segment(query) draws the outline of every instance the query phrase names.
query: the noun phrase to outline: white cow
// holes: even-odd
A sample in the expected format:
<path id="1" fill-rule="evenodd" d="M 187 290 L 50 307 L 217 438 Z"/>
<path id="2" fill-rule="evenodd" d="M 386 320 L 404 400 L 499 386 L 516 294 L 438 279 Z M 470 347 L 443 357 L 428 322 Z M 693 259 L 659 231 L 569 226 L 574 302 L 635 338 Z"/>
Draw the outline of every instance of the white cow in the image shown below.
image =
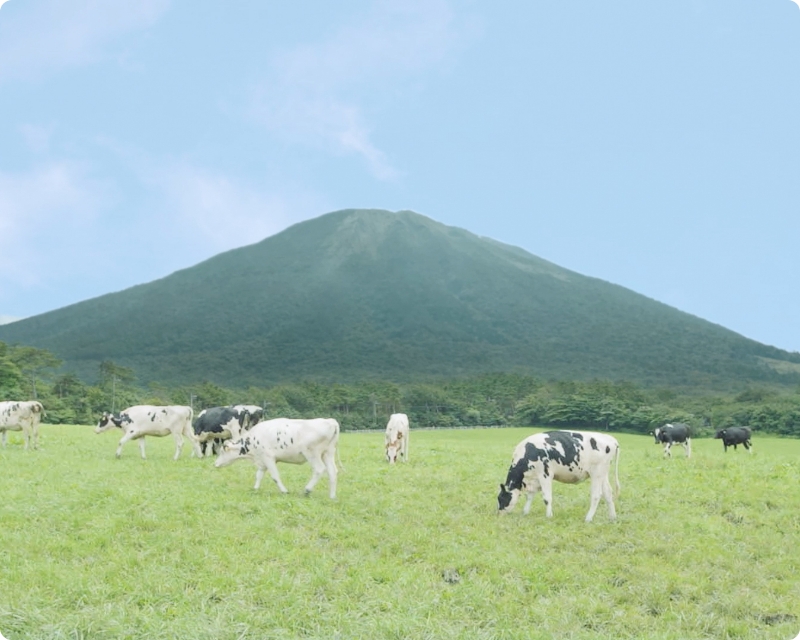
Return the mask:
<path id="1" fill-rule="evenodd" d="M 44 413 L 43 405 L 37 401 L 6 401 L 0 403 L 0 432 L 2 432 L 2 447 L 6 446 L 7 431 L 23 431 L 25 442 L 24 448 L 28 449 L 30 444 L 34 450 L 38 447 L 38 430 L 41 418 Z"/>
<path id="2" fill-rule="evenodd" d="M 163 406 L 139 405 L 124 410 L 117 415 L 104 413 L 95 429 L 97 434 L 116 428 L 122 429 L 123 433 L 116 451 L 116 458 L 120 457 L 123 445 L 130 440 L 138 440 L 142 459 L 146 459 L 145 450 L 145 436 L 152 436 L 163 437 L 171 434 L 174 438 L 176 443 L 176 451 L 173 459 L 177 460 L 182 450 L 184 437 L 188 438 L 193 448 L 193 455 L 201 456 L 200 447 L 192 428 L 192 420 L 193 412 L 190 406 Z"/>
<path id="3" fill-rule="evenodd" d="M 278 418 L 262 422 L 251 428 L 241 439 L 224 443 L 222 452 L 215 462 L 215 467 L 224 467 L 238 460 L 251 459 L 257 467 L 255 489 L 259 489 L 264 473 L 268 471 L 282 493 L 288 492 L 281 481 L 276 462 L 301 464 L 307 461 L 312 468 L 312 476 L 305 488 L 305 493 L 309 494 L 327 469 L 329 480 L 329 494 L 331 499 L 336 497 L 337 469 L 335 460 L 340 430 L 339 423 L 334 419 L 294 419 Z"/>
<path id="4" fill-rule="evenodd" d="M 390 464 L 394 464 L 396 462 L 398 455 L 401 455 L 404 462 L 408 462 L 409 432 L 409 423 L 407 415 L 402 413 L 399 413 L 391 415 L 386 428 L 385 435 L 385 439 L 386 457 Z"/>
<path id="5" fill-rule="evenodd" d="M 541 489 L 546 509 L 546 517 L 552 517 L 552 480 L 567 483 L 577 483 L 589 478 L 591 482 L 591 505 L 586 517 L 586 523 L 592 520 L 602 495 L 608 506 L 610 519 L 614 520 L 616 516 L 612 489 L 608 478 L 611 465 L 616 459 L 616 491 L 620 490 L 618 468 L 620 446 L 616 439 L 610 435 L 592 432 L 562 431 L 550 431 L 533 435 L 522 441 L 515 448 L 505 484 L 501 484 L 498 499 L 499 511 L 504 512 L 512 510 L 523 490 L 528 493 L 523 514 L 528 514 L 535 494 Z"/>

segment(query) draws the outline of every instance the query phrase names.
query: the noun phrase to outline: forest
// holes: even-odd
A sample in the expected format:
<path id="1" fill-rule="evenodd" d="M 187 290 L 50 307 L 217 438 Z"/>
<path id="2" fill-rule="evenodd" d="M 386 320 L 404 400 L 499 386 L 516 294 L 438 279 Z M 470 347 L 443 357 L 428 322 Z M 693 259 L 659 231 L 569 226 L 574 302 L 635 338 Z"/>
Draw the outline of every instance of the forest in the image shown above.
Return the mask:
<path id="1" fill-rule="evenodd" d="M 383 429 L 390 413 L 405 412 L 415 428 L 526 426 L 591 429 L 644 434 L 666 422 L 683 422 L 692 426 L 695 436 L 712 436 L 717 428 L 746 424 L 758 432 L 800 437 L 800 388 L 749 386 L 737 392 L 696 391 L 692 393 L 665 387 L 647 387 L 636 383 L 601 380 L 580 381 L 543 379 L 528 375 L 500 373 L 406 383 L 374 380 L 343 384 L 302 381 L 262 387 L 227 388 L 208 381 L 184 386 L 138 383 L 135 371 L 108 360 L 99 363 L 95 384 L 86 383 L 72 373 L 59 373 L 62 362 L 48 350 L 25 346 L 13 346 L 0 342 L 0 400 L 39 399 L 44 405 L 48 424 L 95 424 L 103 411 L 118 411 L 135 404 L 188 404 L 197 412 L 208 407 L 239 403 L 263 405 L 267 417 L 335 417 L 345 430 Z"/>

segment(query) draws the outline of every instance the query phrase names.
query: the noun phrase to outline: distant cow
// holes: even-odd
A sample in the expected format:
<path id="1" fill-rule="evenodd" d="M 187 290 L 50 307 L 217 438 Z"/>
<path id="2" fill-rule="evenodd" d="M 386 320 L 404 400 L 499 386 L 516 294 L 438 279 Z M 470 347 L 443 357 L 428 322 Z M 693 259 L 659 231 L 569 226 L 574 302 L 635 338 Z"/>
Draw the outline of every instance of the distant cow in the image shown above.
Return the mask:
<path id="1" fill-rule="evenodd" d="M 505 484 L 501 484 L 498 499 L 499 512 L 504 512 L 512 510 L 523 490 L 528 494 L 523 513 L 528 514 L 535 494 L 541 490 L 546 508 L 546 517 L 552 517 L 552 480 L 567 483 L 577 483 L 589 478 L 591 482 L 591 504 L 585 519 L 589 523 L 593 518 L 601 497 L 606 500 L 611 521 L 616 518 L 612 488 L 608 478 L 611 465 L 616 459 L 616 491 L 620 490 L 618 468 L 620 447 L 616 439 L 610 435 L 592 432 L 560 431 L 550 431 L 533 435 L 520 442 L 515 448 Z"/>
<path id="2" fill-rule="evenodd" d="M 752 447 L 751 438 L 752 430 L 748 427 L 730 427 L 717 431 L 714 439 L 722 439 L 725 453 L 730 445 L 736 450 L 741 443 L 752 455 Z"/>
<path id="3" fill-rule="evenodd" d="M 28 449 L 30 445 L 35 450 L 38 446 L 38 429 L 44 410 L 43 405 L 37 401 L 6 401 L 0 403 L 0 431 L 2 435 L 2 447 L 6 446 L 7 431 L 22 431 L 25 441 L 24 448 Z"/>
<path id="4" fill-rule="evenodd" d="M 145 450 L 145 436 L 152 436 L 163 437 L 171 434 L 175 438 L 176 449 L 173 459 L 177 460 L 181 453 L 184 437 L 188 438 L 192 446 L 194 455 L 201 456 L 200 447 L 192 429 L 192 409 L 187 406 L 160 406 L 141 405 L 128 408 L 118 414 L 103 413 L 95 429 L 97 434 L 117 427 L 124 432 L 116 451 L 116 457 L 120 458 L 122 447 L 128 440 L 138 440 L 142 459 L 146 459 Z"/>
<path id="5" fill-rule="evenodd" d="M 336 497 L 337 469 L 335 459 L 340 430 L 339 423 L 334 419 L 294 419 L 278 418 L 259 423 L 238 440 L 225 442 L 221 453 L 215 462 L 215 467 L 226 466 L 238 460 L 252 459 L 257 468 L 254 490 L 259 488 L 265 472 L 268 471 L 282 493 L 288 492 L 281 481 L 276 462 L 301 464 L 307 461 L 312 468 L 312 476 L 305 488 L 305 493 L 309 494 L 317 483 L 322 475 L 327 470 L 329 481 L 329 494 L 331 499 Z"/>
<path id="6" fill-rule="evenodd" d="M 398 455 L 401 455 L 404 462 L 408 462 L 409 432 L 409 423 L 407 415 L 402 413 L 398 413 L 391 415 L 386 428 L 385 439 L 386 457 L 390 464 L 394 464 L 396 462 Z"/>
<path id="7" fill-rule="evenodd" d="M 239 439 L 243 432 L 260 421 L 263 411 L 260 407 L 245 405 L 236 405 L 223 407 L 214 407 L 201 411 L 194 422 L 193 429 L 201 448 L 202 456 L 206 455 L 208 441 L 212 442 L 212 453 L 217 454 L 223 441 L 227 439 Z"/>
<path id="8" fill-rule="evenodd" d="M 681 444 L 685 449 L 687 458 L 691 456 L 691 428 L 687 425 L 682 423 L 668 424 L 658 428 L 651 432 L 655 439 L 655 444 L 665 444 L 664 456 L 671 457 L 671 448 L 673 444 Z"/>

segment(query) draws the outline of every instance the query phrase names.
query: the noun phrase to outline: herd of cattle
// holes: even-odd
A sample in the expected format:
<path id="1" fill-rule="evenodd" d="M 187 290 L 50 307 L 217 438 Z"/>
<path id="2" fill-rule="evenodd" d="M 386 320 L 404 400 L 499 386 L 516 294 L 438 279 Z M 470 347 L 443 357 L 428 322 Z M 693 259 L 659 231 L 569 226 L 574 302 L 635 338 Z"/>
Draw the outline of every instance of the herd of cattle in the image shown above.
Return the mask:
<path id="1" fill-rule="evenodd" d="M 178 460 L 186 438 L 191 444 L 194 456 L 205 457 L 210 441 L 212 454 L 217 456 L 214 467 L 223 467 L 240 460 L 251 460 L 257 466 L 255 488 L 259 488 L 265 472 L 269 473 L 281 492 L 286 493 L 277 468 L 277 462 L 297 464 L 308 462 L 313 472 L 304 492 L 310 493 L 324 473 L 328 474 L 330 498 L 335 498 L 338 469 L 336 461 L 340 428 L 336 419 L 263 419 L 263 408 L 252 405 L 234 405 L 203 410 L 194 419 L 191 407 L 138 405 L 115 414 L 104 412 L 95 429 L 98 434 L 115 428 L 123 431 L 115 454 L 119 459 L 124 443 L 138 439 L 141 457 L 145 459 L 145 437 L 172 435 L 177 445 L 173 459 Z M 611 521 L 615 519 L 614 491 L 608 476 L 614 466 L 616 494 L 620 491 L 619 472 L 620 447 L 617 440 L 608 434 L 573 431 L 549 431 L 529 436 L 515 447 L 505 483 L 500 484 L 498 507 L 500 512 L 511 511 L 524 491 L 527 495 L 524 514 L 529 512 L 534 496 L 541 490 L 548 518 L 552 516 L 552 481 L 574 484 L 589 479 L 591 500 L 586 522 L 592 521 L 602 496 L 606 503 Z M 26 448 L 37 448 L 39 423 L 46 412 L 39 401 L 0 401 L 0 434 L 5 448 L 7 431 L 22 431 Z M 399 412 L 390 417 L 385 432 L 385 458 L 391 465 L 400 458 L 407 463 L 410 434 L 408 416 Z M 664 444 L 664 457 L 671 457 L 672 444 L 683 445 L 687 457 L 691 457 L 691 429 L 686 423 L 667 424 L 652 431 L 656 444 Z M 740 443 L 752 454 L 751 431 L 750 427 L 730 427 L 717 431 L 715 438 L 722 440 L 725 453 L 730 445 L 737 449 Z"/>

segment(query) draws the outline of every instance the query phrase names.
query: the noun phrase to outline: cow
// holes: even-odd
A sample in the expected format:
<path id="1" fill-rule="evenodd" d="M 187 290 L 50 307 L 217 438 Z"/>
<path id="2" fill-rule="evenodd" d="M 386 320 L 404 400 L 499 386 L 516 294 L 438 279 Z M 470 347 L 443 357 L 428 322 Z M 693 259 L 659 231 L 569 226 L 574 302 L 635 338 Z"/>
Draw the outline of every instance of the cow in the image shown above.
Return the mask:
<path id="1" fill-rule="evenodd" d="M 145 436 L 154 436 L 163 437 L 171 434 L 175 438 L 176 449 L 173 459 L 177 460 L 180 455 L 185 437 L 189 439 L 193 449 L 193 455 L 201 456 L 201 450 L 192 428 L 192 420 L 193 412 L 190 406 L 163 406 L 140 405 L 130 407 L 117 414 L 103 413 L 95 429 L 95 433 L 99 434 L 117 427 L 123 431 L 123 435 L 119 442 L 115 457 L 120 458 L 123 445 L 130 440 L 138 440 L 142 459 L 146 459 L 145 450 Z"/>
<path id="2" fill-rule="evenodd" d="M 341 427 L 335 419 L 294 419 L 278 418 L 261 422 L 249 430 L 242 438 L 224 443 L 222 451 L 215 462 L 215 468 L 224 467 L 238 460 L 251 459 L 257 467 L 255 489 L 259 489 L 264 473 L 268 471 L 282 493 L 288 493 L 280 478 L 276 462 L 301 464 L 307 461 L 312 468 L 312 476 L 305 488 L 305 495 L 309 494 L 327 469 L 329 483 L 329 494 L 331 499 L 336 498 L 337 468 L 335 459 Z"/>
<path id="3" fill-rule="evenodd" d="M 2 446 L 6 447 L 7 431 L 22 431 L 25 440 L 24 449 L 33 448 L 38 448 L 38 431 L 41 418 L 44 414 L 43 405 L 37 401 L 6 401 L 0 403 L 0 432 L 2 432 Z"/>
<path id="4" fill-rule="evenodd" d="M 752 446 L 751 437 L 752 431 L 750 427 L 728 427 L 716 432 L 715 439 L 722 439 L 725 453 L 729 446 L 733 446 L 736 451 L 740 443 L 752 454 Z"/>
<path id="5" fill-rule="evenodd" d="M 671 448 L 673 444 L 680 444 L 685 448 L 687 458 L 691 458 L 691 428 L 687 425 L 682 423 L 668 424 L 658 428 L 649 433 L 655 437 L 655 444 L 665 444 L 664 453 L 664 457 L 671 457 Z"/>
<path id="6" fill-rule="evenodd" d="M 620 488 L 618 471 L 620 450 L 619 442 L 610 435 L 592 432 L 562 431 L 550 431 L 532 435 L 518 444 L 513 453 L 512 460 L 505 483 L 500 485 L 498 500 L 499 513 L 507 512 L 513 509 L 523 490 L 528 494 L 523 513 L 528 515 L 534 495 L 541 490 L 548 518 L 552 517 L 552 480 L 573 484 L 589 478 L 591 482 L 591 502 L 585 521 L 589 522 L 593 519 L 601 497 L 605 499 L 608 506 L 610 520 L 616 520 L 614 497 L 608 476 L 612 462 L 616 461 L 616 490 L 618 495 Z"/>
<path id="7" fill-rule="evenodd" d="M 218 453 L 223 441 L 230 438 L 239 439 L 243 431 L 248 429 L 260 422 L 264 410 L 254 405 L 234 405 L 223 407 L 215 407 L 201 411 L 194 422 L 193 429 L 201 448 L 202 456 L 206 455 L 208 442 L 211 441 L 212 445 L 211 449 L 214 455 Z"/>
<path id="8" fill-rule="evenodd" d="M 401 455 L 404 462 L 408 462 L 409 432 L 409 423 L 407 415 L 402 413 L 399 413 L 391 415 L 386 428 L 385 435 L 385 441 L 386 457 L 389 463 L 393 464 L 396 462 L 398 455 Z"/>

